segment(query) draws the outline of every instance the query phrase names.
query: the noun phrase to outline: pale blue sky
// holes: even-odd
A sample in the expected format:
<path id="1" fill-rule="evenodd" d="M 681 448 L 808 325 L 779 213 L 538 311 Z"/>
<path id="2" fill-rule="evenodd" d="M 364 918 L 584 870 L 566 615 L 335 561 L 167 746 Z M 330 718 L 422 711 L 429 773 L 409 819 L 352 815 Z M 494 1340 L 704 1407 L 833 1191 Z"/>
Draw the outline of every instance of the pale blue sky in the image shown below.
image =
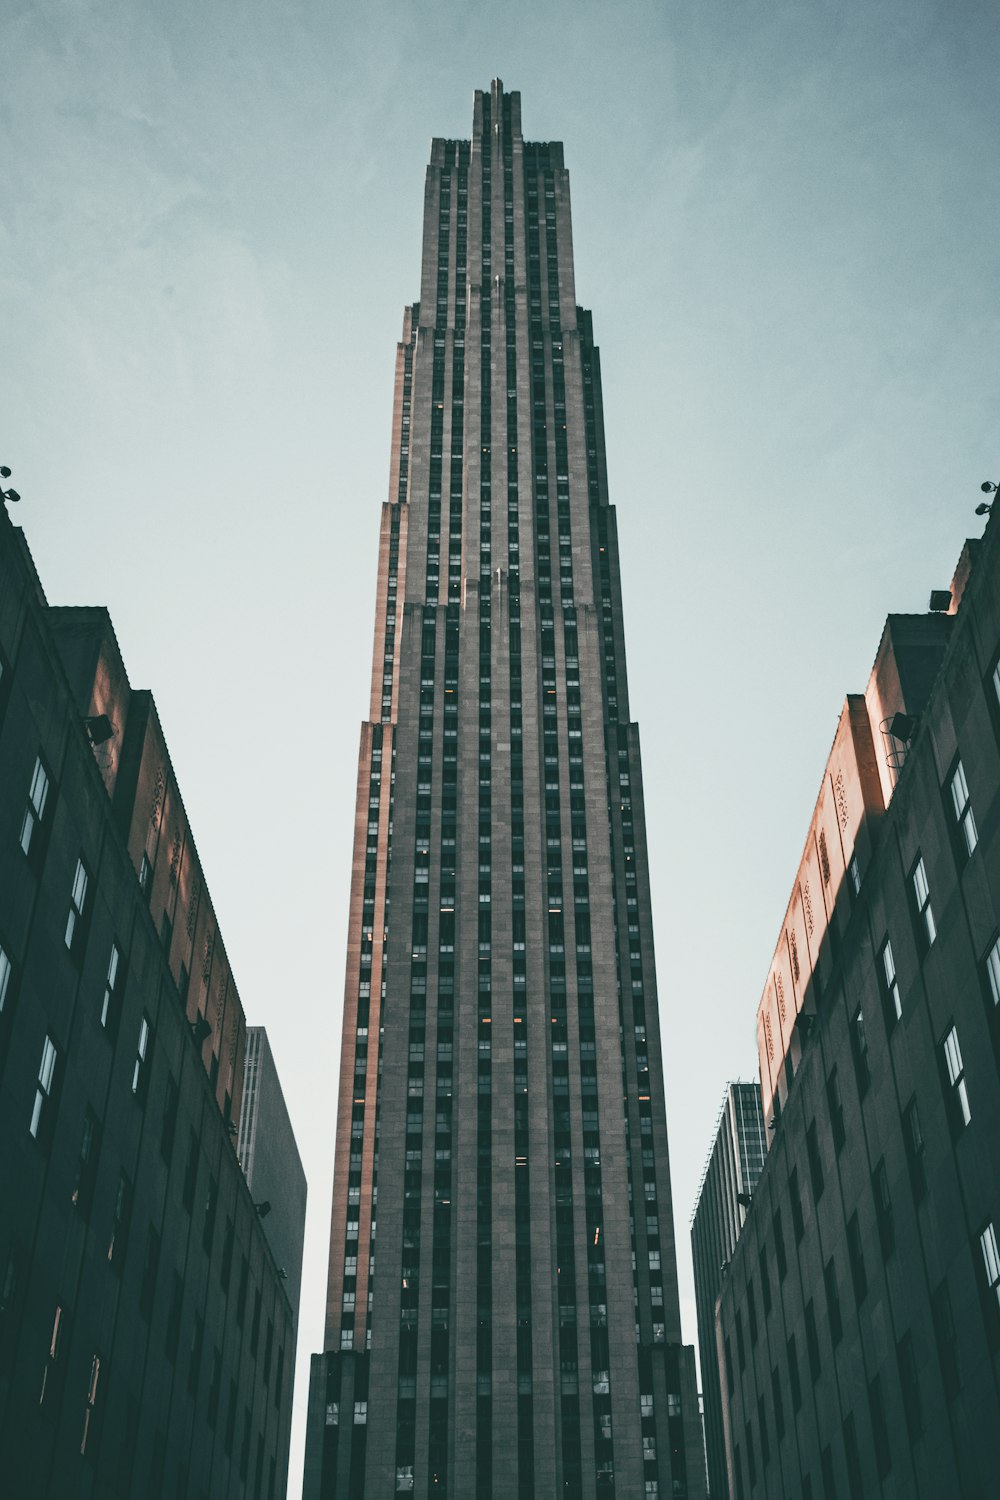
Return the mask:
<path id="1" fill-rule="evenodd" d="M 525 135 L 563 140 L 572 177 L 578 300 L 592 308 L 603 361 L 610 477 L 619 515 L 633 712 L 642 727 L 685 1335 L 695 1340 L 687 1223 L 725 1080 L 755 1069 L 754 1014 L 844 692 L 863 688 L 886 611 L 924 609 L 930 587 L 947 586 L 984 479 L 998 473 L 998 14 L 995 4 L 958 0 L 680 0 L 676 3 L 351 4 L 254 0 L 7 0 L 0 23 L 0 445 L 24 499 L 18 511 L 53 603 L 107 602 L 135 685 L 153 687 L 250 1021 L 267 1024 L 310 1182 L 310 1206 L 290 1495 L 299 1494 L 307 1361 L 321 1337 L 357 734 L 367 701 L 379 503 L 386 493 L 394 352 L 404 305 L 418 293 L 423 177 L 431 135 L 469 135 L 473 90 L 497 75 L 522 92 Z"/>

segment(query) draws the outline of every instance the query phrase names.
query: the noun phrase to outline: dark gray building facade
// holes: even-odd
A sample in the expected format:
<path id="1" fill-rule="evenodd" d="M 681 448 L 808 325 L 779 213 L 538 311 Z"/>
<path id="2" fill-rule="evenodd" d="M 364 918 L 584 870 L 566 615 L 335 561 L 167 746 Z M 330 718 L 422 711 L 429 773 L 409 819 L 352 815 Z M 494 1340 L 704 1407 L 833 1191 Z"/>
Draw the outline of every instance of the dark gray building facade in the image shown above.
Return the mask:
<path id="1" fill-rule="evenodd" d="M 825 856 L 815 866 L 810 842 L 763 1003 L 762 1071 L 769 1073 L 771 1147 L 720 1294 L 718 1335 L 731 1481 L 735 1500 L 756 1496 L 986 1499 L 997 1492 L 1000 1328 L 1000 547 L 1000 523 L 992 518 L 981 541 L 967 544 L 951 590 L 933 594 L 931 615 L 889 618 L 866 695 L 849 700 L 864 796 L 829 767 L 809 837 Z M 794 934 L 806 881 L 819 947 L 812 953 Z M 867 749 L 861 743 L 866 704 L 870 730 Z"/>
<path id="2" fill-rule="evenodd" d="M 759 1083 L 735 1082 L 726 1088 L 715 1141 L 702 1179 L 690 1228 L 698 1325 L 706 1456 L 711 1500 L 727 1500 L 729 1492 L 715 1328 L 716 1303 L 768 1150 Z"/>
<path id="3" fill-rule="evenodd" d="M 286 1489 L 294 1351 L 294 1314 L 237 1159 L 235 1136 L 243 1080 L 244 1018 L 152 698 L 130 687 L 106 610 L 48 607 L 22 534 L 0 506 L 0 1141 L 0 1488 L 6 1500 L 99 1496 L 117 1500 L 212 1500 L 249 1496 L 277 1500 Z"/>
<path id="4" fill-rule="evenodd" d="M 589 314 L 576 304 L 568 180 L 561 145 L 522 139 L 519 96 L 498 83 L 475 96 L 472 140 L 434 140 L 426 184 L 420 300 L 407 310 L 397 360 L 390 493 L 382 513 L 371 709 L 361 735 L 325 1347 L 312 1363 L 305 1496 L 697 1496 L 705 1493 L 693 1351 L 681 1344 L 638 732 L 629 715 L 615 513 L 608 501 L 599 361 Z"/>
<path id="5" fill-rule="evenodd" d="M 237 1146 L 238 1156 L 279 1271 L 297 1323 L 299 1307 L 307 1194 L 305 1175 L 265 1028 L 249 1026 L 246 1032 L 245 1070 Z"/>

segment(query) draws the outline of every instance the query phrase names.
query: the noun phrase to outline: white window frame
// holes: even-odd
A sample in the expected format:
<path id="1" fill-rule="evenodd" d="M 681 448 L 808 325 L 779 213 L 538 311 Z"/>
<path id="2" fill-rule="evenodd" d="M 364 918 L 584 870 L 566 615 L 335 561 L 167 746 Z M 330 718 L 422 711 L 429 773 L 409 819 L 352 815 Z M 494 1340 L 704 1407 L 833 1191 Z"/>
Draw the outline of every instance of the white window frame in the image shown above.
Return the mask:
<path id="1" fill-rule="evenodd" d="M 65 944 L 68 950 L 72 951 L 78 923 L 82 918 L 85 910 L 89 878 L 82 859 L 78 858 L 71 893 L 71 902 L 65 932 Z"/>
<path id="2" fill-rule="evenodd" d="M 881 951 L 881 956 L 886 994 L 893 1007 L 897 1022 L 902 1016 L 902 1005 L 898 982 L 898 978 L 890 941 L 887 937 Z"/>
<path id="3" fill-rule="evenodd" d="M 46 1033 L 39 1070 L 38 1079 L 29 1130 L 30 1135 L 35 1139 L 39 1138 L 46 1115 L 46 1106 L 51 1103 L 59 1057 L 59 1050 L 51 1036 Z"/>
<path id="4" fill-rule="evenodd" d="M 932 945 L 936 937 L 936 926 L 932 910 L 929 887 L 924 860 L 921 855 L 917 861 L 912 874 L 912 884 L 918 918 L 922 925 L 925 939 L 928 947 Z"/>
<path id="5" fill-rule="evenodd" d="M 36 826 L 42 824 L 46 807 L 49 788 L 49 778 L 40 756 L 36 758 L 35 765 L 29 790 L 29 798 L 22 822 L 20 844 L 24 855 L 28 855 Z"/>
<path id="6" fill-rule="evenodd" d="M 969 790 L 962 762 L 958 760 L 950 781 L 951 800 L 956 824 L 962 835 L 967 857 L 972 855 L 978 843 L 978 834 L 972 808 Z"/>
<path id="7" fill-rule="evenodd" d="M 971 1117 L 965 1071 L 956 1026 L 952 1024 L 945 1036 L 942 1045 L 947 1074 L 953 1097 L 957 1102 L 957 1110 L 963 1122 L 962 1129 L 970 1123 Z"/>

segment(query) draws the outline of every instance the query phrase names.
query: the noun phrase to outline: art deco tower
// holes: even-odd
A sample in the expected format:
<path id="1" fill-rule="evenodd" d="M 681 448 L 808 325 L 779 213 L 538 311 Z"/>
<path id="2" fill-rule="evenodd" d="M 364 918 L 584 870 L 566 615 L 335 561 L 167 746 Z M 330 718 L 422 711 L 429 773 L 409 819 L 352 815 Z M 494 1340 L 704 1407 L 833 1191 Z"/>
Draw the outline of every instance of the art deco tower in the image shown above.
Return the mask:
<path id="1" fill-rule="evenodd" d="M 629 717 L 615 514 L 608 504 L 599 363 L 588 313 L 576 305 L 568 180 L 560 144 L 523 141 L 518 93 L 476 92 L 472 141 L 434 140 L 426 184 L 420 300 L 407 311 L 397 357 L 390 495 L 382 513 L 371 710 L 361 736 L 325 1344 L 312 1369 L 305 1496 L 388 1497 L 400 1492 L 467 1497 L 703 1496 L 705 1480 L 692 1351 L 681 1346 L 638 733 Z"/>

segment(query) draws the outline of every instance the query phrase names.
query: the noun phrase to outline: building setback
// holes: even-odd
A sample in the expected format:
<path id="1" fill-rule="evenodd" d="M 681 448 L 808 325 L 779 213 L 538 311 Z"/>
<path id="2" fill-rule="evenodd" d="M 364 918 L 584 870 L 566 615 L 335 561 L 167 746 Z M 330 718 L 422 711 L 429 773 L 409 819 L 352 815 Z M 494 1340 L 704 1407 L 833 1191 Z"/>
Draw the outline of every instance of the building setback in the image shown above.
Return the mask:
<path id="1" fill-rule="evenodd" d="M 258 1211 L 297 1323 L 298 1318 L 307 1194 L 306 1180 L 266 1031 L 263 1027 L 247 1027 L 244 1080 L 237 1146 L 239 1160 Z"/>
<path id="2" fill-rule="evenodd" d="M 700 1496 L 705 1480 L 692 1350 L 681 1345 L 638 733 L 629 717 L 615 514 L 608 503 L 599 364 L 589 313 L 576 306 L 568 182 L 561 145 L 522 140 L 519 97 L 497 82 L 475 96 L 472 140 L 434 140 L 426 184 L 420 300 L 407 310 L 397 357 L 390 493 L 382 511 L 371 708 L 361 739 L 324 1354 L 312 1362 L 305 1496 Z"/>
<path id="3" fill-rule="evenodd" d="M 739 1082 L 728 1085 L 723 1101 L 715 1141 L 703 1175 L 690 1226 L 698 1323 L 706 1454 L 710 1494 L 714 1500 L 728 1500 L 728 1483 L 715 1331 L 716 1302 L 766 1156 L 767 1145 L 759 1084 Z"/>
<path id="4" fill-rule="evenodd" d="M 730 1479 L 734 1497 L 953 1497 L 981 1500 L 996 1493 L 1000 1320 L 1000 719 L 1000 529 L 994 518 L 981 542 L 967 544 L 950 591 L 934 591 L 930 615 L 889 617 L 866 692 L 846 701 L 758 1015 L 762 1084 L 772 1144 L 723 1285 L 718 1311 L 718 1336 Z"/>
<path id="5" fill-rule="evenodd" d="M 251 1494 L 271 1500 L 286 1493 L 295 1317 L 234 1150 L 243 1079 L 245 1020 L 151 696 L 131 689 L 106 610 L 49 608 L 23 538 L 0 506 L 0 1140 L 0 1488 L 9 1500 L 86 1496 L 214 1500 Z"/>

